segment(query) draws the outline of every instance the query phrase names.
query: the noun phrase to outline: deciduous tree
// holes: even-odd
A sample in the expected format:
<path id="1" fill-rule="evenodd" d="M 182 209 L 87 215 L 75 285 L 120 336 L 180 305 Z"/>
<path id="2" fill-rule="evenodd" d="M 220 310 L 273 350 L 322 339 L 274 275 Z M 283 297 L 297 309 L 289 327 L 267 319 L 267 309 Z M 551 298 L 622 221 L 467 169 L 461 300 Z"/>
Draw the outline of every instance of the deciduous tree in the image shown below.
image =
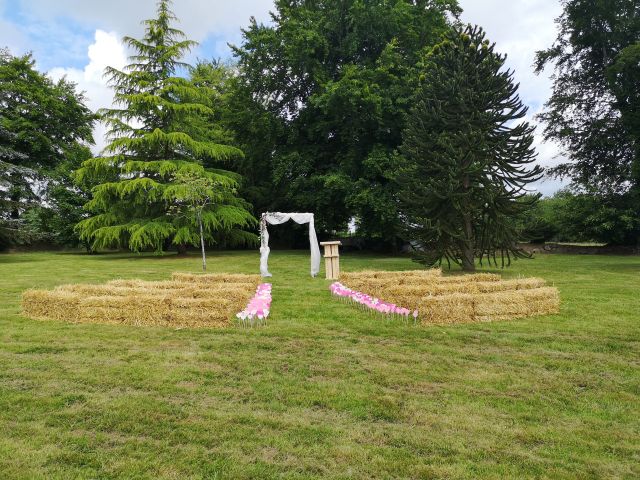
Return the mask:
<path id="1" fill-rule="evenodd" d="M 269 195 L 264 208 L 309 211 L 315 211 L 319 230 L 345 230 L 351 217 L 355 217 L 361 235 L 391 242 L 397 235 L 400 223 L 397 215 L 394 185 L 390 177 L 395 167 L 393 152 L 399 146 L 405 117 L 415 85 L 414 66 L 423 48 L 434 45 L 445 31 L 450 28 L 449 15 L 459 13 L 456 0 L 376 0 L 372 1 L 350 0 L 277 0 L 271 22 L 265 26 L 253 21 L 245 31 L 242 45 L 234 49 L 240 73 L 238 89 L 239 97 L 247 107 L 237 110 L 238 139 L 250 153 L 251 169 L 261 172 L 259 185 L 269 182 L 270 189 L 263 188 Z"/>
<path id="2" fill-rule="evenodd" d="M 562 0 L 563 12 L 557 21 L 559 29 L 556 41 L 549 49 L 538 52 L 536 66 L 538 73 L 548 66 L 554 66 L 552 95 L 540 117 L 545 124 L 545 137 L 560 143 L 568 160 L 553 170 L 556 175 L 569 177 L 576 185 L 601 194 L 625 193 L 633 185 L 640 186 L 640 123 L 637 113 L 640 107 L 640 3 L 636 0 Z"/>
<path id="3" fill-rule="evenodd" d="M 55 82 L 35 69 L 34 60 L 30 55 L 15 57 L 6 49 L 0 51 L 0 217 L 4 223 L 5 243 L 10 238 L 24 237 L 27 232 L 22 229 L 22 216 L 26 210 L 47 200 L 48 187 L 54 176 L 61 172 L 70 156 L 92 142 L 92 130 L 94 115 L 84 104 L 84 96 L 77 92 L 74 84 L 64 79 Z"/>

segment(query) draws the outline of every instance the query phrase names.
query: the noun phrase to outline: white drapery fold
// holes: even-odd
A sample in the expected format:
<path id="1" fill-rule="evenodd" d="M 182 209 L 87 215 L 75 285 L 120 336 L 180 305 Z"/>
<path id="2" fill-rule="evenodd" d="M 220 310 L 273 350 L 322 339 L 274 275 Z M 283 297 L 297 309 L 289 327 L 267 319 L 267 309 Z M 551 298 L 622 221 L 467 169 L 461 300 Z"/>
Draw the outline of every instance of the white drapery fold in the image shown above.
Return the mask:
<path id="1" fill-rule="evenodd" d="M 269 244 L 269 234 L 267 228 L 267 224 L 277 225 L 292 220 L 299 224 L 309 223 L 309 237 L 311 256 L 311 276 L 314 277 L 319 273 L 320 267 L 320 250 L 316 235 L 314 223 L 314 215 L 311 213 L 293 213 L 267 212 L 262 215 L 260 225 L 261 244 L 260 251 L 261 256 L 260 261 L 260 272 L 262 277 L 272 277 L 268 270 L 268 259 L 270 251 Z"/>

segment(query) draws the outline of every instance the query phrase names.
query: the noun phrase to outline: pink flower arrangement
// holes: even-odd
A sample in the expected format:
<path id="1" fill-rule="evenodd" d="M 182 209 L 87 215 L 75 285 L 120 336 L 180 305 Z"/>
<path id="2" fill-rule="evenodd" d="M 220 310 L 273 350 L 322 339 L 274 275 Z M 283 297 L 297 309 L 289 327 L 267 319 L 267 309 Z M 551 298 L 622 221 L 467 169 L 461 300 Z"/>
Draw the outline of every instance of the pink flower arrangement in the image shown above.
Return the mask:
<path id="1" fill-rule="evenodd" d="M 400 318 L 407 321 L 412 315 L 414 322 L 417 322 L 418 310 L 411 311 L 411 310 L 392 303 L 385 302 L 366 294 L 351 289 L 338 282 L 334 282 L 329 286 L 332 295 L 349 300 L 366 308 L 382 314 Z"/>
<path id="2" fill-rule="evenodd" d="M 262 283 L 257 287 L 255 295 L 249 302 L 246 308 L 235 315 L 239 319 L 243 326 L 254 326 L 254 324 L 261 325 L 265 323 L 270 311 L 270 307 L 272 299 L 271 294 L 272 285 L 269 283 Z"/>

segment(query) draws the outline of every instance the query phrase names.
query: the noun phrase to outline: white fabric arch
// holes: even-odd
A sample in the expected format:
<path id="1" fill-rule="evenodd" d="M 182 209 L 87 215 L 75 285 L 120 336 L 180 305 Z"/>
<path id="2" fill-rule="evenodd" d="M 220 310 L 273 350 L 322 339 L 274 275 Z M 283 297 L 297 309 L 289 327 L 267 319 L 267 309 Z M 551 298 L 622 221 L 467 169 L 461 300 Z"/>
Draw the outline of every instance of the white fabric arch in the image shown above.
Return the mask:
<path id="1" fill-rule="evenodd" d="M 292 220 L 299 224 L 309 223 L 309 236 L 311 256 L 311 276 L 314 277 L 319 273 L 320 267 L 320 251 L 316 235 L 314 224 L 314 215 L 311 213 L 293 213 L 267 212 L 262 214 L 260 225 L 261 246 L 260 251 L 261 256 L 260 261 L 260 272 L 262 277 L 272 277 L 268 270 L 268 259 L 270 251 L 269 244 L 269 234 L 267 228 L 267 224 L 277 225 Z"/>

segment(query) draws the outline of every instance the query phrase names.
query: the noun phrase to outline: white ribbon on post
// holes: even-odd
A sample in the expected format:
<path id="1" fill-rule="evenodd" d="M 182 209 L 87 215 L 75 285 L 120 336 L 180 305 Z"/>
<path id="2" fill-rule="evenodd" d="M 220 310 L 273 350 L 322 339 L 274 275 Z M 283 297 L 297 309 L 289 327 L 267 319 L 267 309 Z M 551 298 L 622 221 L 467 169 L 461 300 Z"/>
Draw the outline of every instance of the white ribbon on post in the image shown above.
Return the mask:
<path id="1" fill-rule="evenodd" d="M 267 224 L 277 225 L 292 220 L 299 224 L 309 223 L 309 236 L 311 259 L 311 276 L 314 277 L 319 273 L 320 267 L 320 251 L 316 235 L 314 223 L 314 215 L 311 213 L 293 213 L 267 212 L 262 215 L 260 225 L 261 242 L 260 251 L 261 256 L 260 261 L 260 272 L 262 277 L 272 277 L 268 270 L 268 259 L 270 251 L 269 244 L 269 236 Z"/>

